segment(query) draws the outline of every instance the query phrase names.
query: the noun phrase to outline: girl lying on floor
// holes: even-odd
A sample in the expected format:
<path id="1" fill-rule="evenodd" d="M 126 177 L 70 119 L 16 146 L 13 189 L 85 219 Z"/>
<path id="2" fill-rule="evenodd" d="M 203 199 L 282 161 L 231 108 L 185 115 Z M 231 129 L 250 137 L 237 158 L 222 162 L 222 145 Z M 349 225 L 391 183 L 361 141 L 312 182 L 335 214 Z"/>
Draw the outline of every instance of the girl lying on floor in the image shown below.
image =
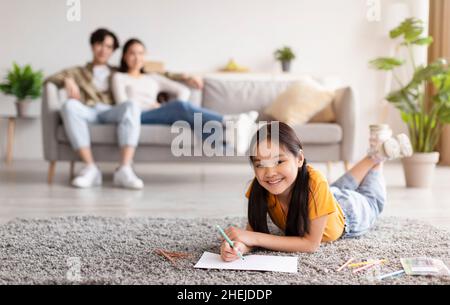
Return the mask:
<path id="1" fill-rule="evenodd" d="M 370 146 L 368 155 L 330 186 L 323 175 L 306 162 L 300 141 L 292 128 L 282 122 L 272 122 L 258 130 L 253 139 L 250 148 L 250 160 L 254 169 L 255 177 L 247 192 L 248 202 L 248 223 L 246 229 L 230 227 L 224 231 L 234 243 L 233 249 L 225 240 L 221 245 L 221 256 L 224 261 L 232 261 L 239 258 L 238 253 L 249 253 L 255 246 L 276 251 L 295 252 L 315 252 L 322 242 L 334 241 L 342 237 L 353 237 L 362 235 L 372 227 L 382 211 L 386 201 L 386 190 L 382 172 L 382 165 L 384 161 L 412 155 L 412 148 L 408 137 L 404 133 L 392 138 L 392 132 L 387 125 L 371 125 L 370 130 Z M 275 225 L 285 232 L 284 237 L 270 234 L 267 222 L 267 213 Z"/>

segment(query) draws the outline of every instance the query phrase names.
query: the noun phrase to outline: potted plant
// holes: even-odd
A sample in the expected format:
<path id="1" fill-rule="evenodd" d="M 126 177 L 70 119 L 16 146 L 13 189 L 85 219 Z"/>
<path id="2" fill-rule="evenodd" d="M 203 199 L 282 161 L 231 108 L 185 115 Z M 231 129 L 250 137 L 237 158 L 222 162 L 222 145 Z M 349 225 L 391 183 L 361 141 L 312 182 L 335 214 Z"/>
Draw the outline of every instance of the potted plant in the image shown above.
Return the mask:
<path id="1" fill-rule="evenodd" d="M 274 54 L 276 59 L 277 60 L 281 62 L 282 66 L 282 71 L 285 72 L 290 72 L 291 62 L 293 60 L 297 57 L 296 56 L 290 47 L 286 46 L 284 47 L 276 50 Z"/>
<path id="2" fill-rule="evenodd" d="M 423 21 L 413 18 L 408 18 L 390 32 L 391 39 L 403 38 L 399 42 L 399 47 L 406 48 L 412 70 L 412 75 L 408 83 L 403 83 L 395 72 L 396 68 L 404 65 L 406 61 L 395 57 L 381 57 L 373 60 L 369 63 L 375 69 L 387 71 L 392 70 L 393 76 L 399 88 L 387 94 L 386 100 L 393 104 L 400 111 L 402 119 L 407 125 L 414 152 L 413 156 L 402 159 L 407 187 L 430 187 L 434 173 L 434 169 L 439 159 L 439 153 L 435 151 L 435 148 L 445 123 L 450 123 L 450 70 L 447 63 L 444 59 L 439 59 L 427 65 L 416 66 L 413 56 L 413 47 L 429 46 L 433 40 L 431 36 L 422 36 L 423 30 Z M 427 100 L 426 92 L 431 92 Z"/>
<path id="3" fill-rule="evenodd" d="M 25 117 L 30 115 L 29 113 L 30 103 L 35 99 L 41 96 L 43 79 L 43 75 L 42 71 L 34 71 L 30 65 L 22 67 L 13 62 L 13 68 L 8 73 L 4 83 L 0 84 L 0 89 L 3 93 L 15 96 L 17 99 L 16 103 L 17 113 L 18 117 Z"/>

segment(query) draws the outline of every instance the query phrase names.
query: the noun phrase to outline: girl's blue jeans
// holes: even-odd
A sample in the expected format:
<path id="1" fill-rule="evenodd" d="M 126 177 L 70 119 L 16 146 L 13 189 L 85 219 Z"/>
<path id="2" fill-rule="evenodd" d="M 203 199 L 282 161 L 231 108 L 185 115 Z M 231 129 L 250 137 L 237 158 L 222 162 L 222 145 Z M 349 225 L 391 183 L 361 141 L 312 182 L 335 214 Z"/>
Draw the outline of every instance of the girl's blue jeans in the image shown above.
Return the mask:
<path id="1" fill-rule="evenodd" d="M 370 170 L 359 186 L 351 174 L 346 173 L 331 185 L 330 189 L 343 211 L 345 218 L 345 231 L 342 237 L 356 237 L 364 234 L 372 227 L 382 211 L 386 202 L 386 190 L 384 178 L 380 170 Z"/>

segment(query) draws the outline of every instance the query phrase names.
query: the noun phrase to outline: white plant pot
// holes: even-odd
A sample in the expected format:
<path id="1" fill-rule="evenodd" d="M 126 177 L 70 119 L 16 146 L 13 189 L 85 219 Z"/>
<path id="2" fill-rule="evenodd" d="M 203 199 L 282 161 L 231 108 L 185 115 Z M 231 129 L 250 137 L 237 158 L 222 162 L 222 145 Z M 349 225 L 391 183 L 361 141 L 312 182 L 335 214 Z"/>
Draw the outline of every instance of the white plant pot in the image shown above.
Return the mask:
<path id="1" fill-rule="evenodd" d="M 31 109 L 31 104 L 34 102 L 30 99 L 26 99 L 24 100 L 20 100 L 16 101 L 16 105 L 17 115 L 19 117 L 28 117 L 32 116 Z"/>
<path id="2" fill-rule="evenodd" d="M 439 152 L 432 152 L 430 153 L 414 153 L 411 157 L 403 158 L 402 160 L 404 171 L 406 183 L 407 187 L 422 188 L 430 188 L 432 185 L 434 177 L 436 164 L 439 160 Z"/>
<path id="3" fill-rule="evenodd" d="M 281 61 L 282 69 L 283 72 L 290 72 L 291 68 L 291 61 Z"/>

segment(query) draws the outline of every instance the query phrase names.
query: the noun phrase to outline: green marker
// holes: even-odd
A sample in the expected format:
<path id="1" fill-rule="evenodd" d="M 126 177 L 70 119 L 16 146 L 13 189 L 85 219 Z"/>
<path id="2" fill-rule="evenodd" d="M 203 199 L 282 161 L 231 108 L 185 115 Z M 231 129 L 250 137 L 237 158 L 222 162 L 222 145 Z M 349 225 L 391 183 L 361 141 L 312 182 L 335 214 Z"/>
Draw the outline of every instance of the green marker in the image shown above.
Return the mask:
<path id="1" fill-rule="evenodd" d="M 234 243 L 229 238 L 223 230 L 219 225 L 216 225 L 216 227 L 224 238 L 233 249 L 234 247 Z M 241 254 L 239 250 L 237 250 L 237 253 L 239 257 L 243 260 L 244 260 L 244 258 L 242 254 Z"/>

